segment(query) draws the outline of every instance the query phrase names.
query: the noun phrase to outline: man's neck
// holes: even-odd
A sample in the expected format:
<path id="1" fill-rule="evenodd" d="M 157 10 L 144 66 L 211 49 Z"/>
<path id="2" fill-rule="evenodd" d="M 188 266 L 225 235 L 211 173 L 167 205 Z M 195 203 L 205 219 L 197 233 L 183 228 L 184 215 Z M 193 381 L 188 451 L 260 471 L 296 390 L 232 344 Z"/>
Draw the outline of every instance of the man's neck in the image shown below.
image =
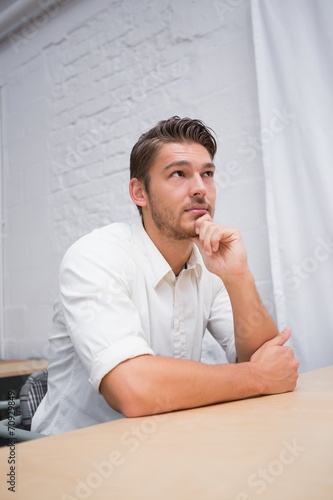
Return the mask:
<path id="1" fill-rule="evenodd" d="M 171 239 L 159 231 L 155 226 L 148 223 L 143 225 L 148 235 L 170 266 L 177 277 L 184 267 L 192 252 L 193 244 L 191 240 L 179 240 Z"/>

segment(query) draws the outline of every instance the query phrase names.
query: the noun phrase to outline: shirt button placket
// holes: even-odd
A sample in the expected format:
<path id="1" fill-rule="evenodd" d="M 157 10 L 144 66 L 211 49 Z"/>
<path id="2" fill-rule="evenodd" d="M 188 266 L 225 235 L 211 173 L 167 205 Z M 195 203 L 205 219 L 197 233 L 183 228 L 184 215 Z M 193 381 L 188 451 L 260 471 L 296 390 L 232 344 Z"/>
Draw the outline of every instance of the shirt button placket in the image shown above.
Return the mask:
<path id="1" fill-rule="evenodd" d="M 186 358 L 186 346 L 184 326 L 183 300 L 181 289 L 182 276 L 181 274 L 175 284 L 174 293 L 174 339 L 175 357 Z"/>

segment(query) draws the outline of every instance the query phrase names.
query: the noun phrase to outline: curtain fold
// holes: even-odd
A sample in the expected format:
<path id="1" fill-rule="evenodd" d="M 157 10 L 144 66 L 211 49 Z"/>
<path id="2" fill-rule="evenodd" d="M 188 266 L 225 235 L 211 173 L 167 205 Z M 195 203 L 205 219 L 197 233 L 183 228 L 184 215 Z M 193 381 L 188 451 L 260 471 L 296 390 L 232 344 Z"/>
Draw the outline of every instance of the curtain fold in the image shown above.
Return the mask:
<path id="1" fill-rule="evenodd" d="M 260 134 L 260 145 L 263 157 L 266 185 L 266 200 L 273 282 L 278 325 L 281 330 L 287 325 L 292 326 L 293 334 L 290 342 L 301 364 L 301 372 L 333 364 L 333 144 L 333 3 L 329 0 L 251 0 L 252 21 L 261 127 Z"/>

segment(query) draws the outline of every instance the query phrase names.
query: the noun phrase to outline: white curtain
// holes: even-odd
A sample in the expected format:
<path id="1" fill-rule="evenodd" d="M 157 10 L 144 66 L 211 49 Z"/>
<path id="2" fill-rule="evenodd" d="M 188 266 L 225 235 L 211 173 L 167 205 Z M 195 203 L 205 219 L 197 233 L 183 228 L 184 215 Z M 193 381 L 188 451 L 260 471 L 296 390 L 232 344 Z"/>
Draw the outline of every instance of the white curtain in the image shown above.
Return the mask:
<path id="1" fill-rule="evenodd" d="M 251 5 L 261 127 L 256 144 L 251 145 L 262 151 L 266 182 L 266 197 L 273 281 L 278 324 L 281 330 L 286 324 L 292 326 L 293 334 L 291 344 L 301 362 L 301 372 L 333 364 L 333 0 L 252 0 Z"/>

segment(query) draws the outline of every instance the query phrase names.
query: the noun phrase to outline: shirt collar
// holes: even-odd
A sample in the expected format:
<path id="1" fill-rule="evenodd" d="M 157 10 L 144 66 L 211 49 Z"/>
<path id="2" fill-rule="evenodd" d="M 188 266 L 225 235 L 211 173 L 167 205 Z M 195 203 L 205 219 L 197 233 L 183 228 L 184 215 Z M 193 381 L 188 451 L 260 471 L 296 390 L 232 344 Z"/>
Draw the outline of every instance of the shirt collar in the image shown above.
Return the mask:
<path id="1" fill-rule="evenodd" d="M 139 242 L 141 249 L 141 254 L 144 256 L 151 271 L 151 278 L 153 287 L 155 288 L 161 280 L 169 274 L 175 276 L 170 266 L 148 235 L 145 230 L 141 221 L 140 221 L 133 226 L 133 230 Z M 193 270 L 198 278 L 201 278 L 203 264 L 202 257 L 196 245 L 193 243 L 193 250 L 187 262 L 187 269 L 183 271 Z"/>

